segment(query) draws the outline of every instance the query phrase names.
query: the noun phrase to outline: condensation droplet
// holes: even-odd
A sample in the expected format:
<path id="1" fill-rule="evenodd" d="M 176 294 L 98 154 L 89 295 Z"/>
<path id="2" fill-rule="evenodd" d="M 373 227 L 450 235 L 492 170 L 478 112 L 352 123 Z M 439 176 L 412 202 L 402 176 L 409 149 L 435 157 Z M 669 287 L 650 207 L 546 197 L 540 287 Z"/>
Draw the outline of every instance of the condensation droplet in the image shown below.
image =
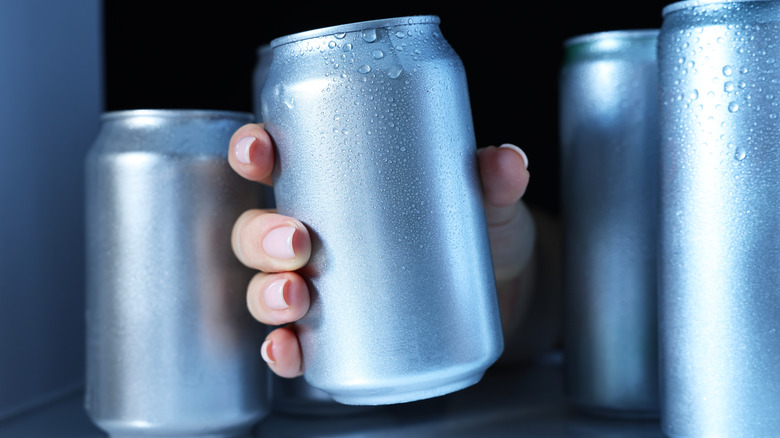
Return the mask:
<path id="1" fill-rule="evenodd" d="M 403 69 L 399 66 L 394 66 L 388 70 L 388 77 L 394 79 L 398 78 L 401 74 Z"/>
<path id="2" fill-rule="evenodd" d="M 371 71 L 371 70 L 370 66 L 366 65 L 362 65 L 358 70 L 358 72 L 365 74 Z"/>
<path id="3" fill-rule="evenodd" d="M 724 66 L 722 71 L 725 76 L 731 76 L 733 73 L 733 68 L 729 65 L 725 65 L 727 66 Z"/>
<path id="4" fill-rule="evenodd" d="M 724 91 L 727 92 L 733 92 L 735 88 L 734 83 L 730 81 L 728 81 L 724 83 Z"/>
<path id="5" fill-rule="evenodd" d="M 342 39 L 345 38 L 346 34 L 347 33 L 341 32 L 343 33 L 338 33 L 334 34 L 334 37 L 338 39 Z"/>
<path id="6" fill-rule="evenodd" d="M 331 41 L 328 43 L 328 47 L 331 49 L 335 48 L 337 45 L 335 41 Z"/>
<path id="7" fill-rule="evenodd" d="M 381 50 L 377 49 L 373 51 L 372 52 L 372 57 L 377 60 L 383 58 L 384 56 L 384 52 Z"/>
<path id="8" fill-rule="evenodd" d="M 732 113 L 734 113 L 738 111 L 739 110 L 739 106 L 738 103 L 734 102 L 730 102 L 728 106 L 728 111 Z"/>
<path id="9" fill-rule="evenodd" d="M 377 33 L 376 29 L 365 29 L 367 30 L 363 30 L 362 34 L 363 40 L 370 43 L 376 41 L 377 37 Z"/>
<path id="10" fill-rule="evenodd" d="M 746 157 L 746 152 L 744 148 L 742 147 L 738 147 L 736 148 L 734 157 L 736 160 L 741 161 L 745 159 Z"/>

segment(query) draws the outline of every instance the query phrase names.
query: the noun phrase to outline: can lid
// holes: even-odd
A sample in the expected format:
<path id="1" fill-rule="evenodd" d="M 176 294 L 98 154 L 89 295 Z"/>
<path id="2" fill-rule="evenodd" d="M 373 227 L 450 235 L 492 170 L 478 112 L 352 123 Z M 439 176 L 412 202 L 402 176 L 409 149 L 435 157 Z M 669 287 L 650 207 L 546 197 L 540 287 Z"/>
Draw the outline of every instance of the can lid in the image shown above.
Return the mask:
<path id="1" fill-rule="evenodd" d="M 634 30 L 620 30 L 600 32 L 580 35 L 567 39 L 564 43 L 564 47 L 569 47 L 574 45 L 594 43 L 610 40 L 613 41 L 621 41 L 641 39 L 652 39 L 657 38 L 659 31 L 658 29 L 638 29 Z"/>
<path id="2" fill-rule="evenodd" d="M 638 29 L 636 30 L 625 30 L 601 32 L 581 35 L 569 39 L 564 42 L 564 59 L 566 63 L 576 62 L 586 60 L 595 60 L 614 57 L 617 53 L 623 59 L 646 60 L 656 59 L 657 42 L 659 33 L 659 29 Z"/>
<path id="3" fill-rule="evenodd" d="M 682 0 L 668 5 L 662 9 L 662 17 L 668 14 L 679 10 L 702 6 L 721 4 L 723 4 L 753 2 L 760 2 L 775 1 L 773 0 Z"/>
<path id="4" fill-rule="evenodd" d="M 372 20 L 358 22 L 327 27 L 301 32 L 277 38 L 271 41 L 270 46 L 274 48 L 281 45 L 312 38 L 329 35 L 383 27 L 391 27 L 407 25 L 428 24 L 440 24 L 440 17 L 433 15 L 422 15 L 418 16 L 411 16 Z"/>
<path id="5" fill-rule="evenodd" d="M 254 115 L 247 112 L 243 112 L 223 110 L 187 109 L 129 109 L 127 110 L 120 110 L 104 112 L 101 116 L 101 120 L 107 120 L 138 117 L 173 118 L 227 118 L 236 119 L 250 124 L 254 120 Z"/>

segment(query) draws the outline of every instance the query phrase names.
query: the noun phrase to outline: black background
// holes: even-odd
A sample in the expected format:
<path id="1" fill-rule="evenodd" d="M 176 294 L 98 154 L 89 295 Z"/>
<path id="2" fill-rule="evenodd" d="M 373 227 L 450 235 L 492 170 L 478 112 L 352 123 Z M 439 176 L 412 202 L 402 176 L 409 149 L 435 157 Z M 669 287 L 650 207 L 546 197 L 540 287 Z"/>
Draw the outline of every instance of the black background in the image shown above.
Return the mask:
<path id="1" fill-rule="evenodd" d="M 558 212 L 558 74 L 561 64 L 563 42 L 568 38 L 587 33 L 627 29 L 657 28 L 661 26 L 662 9 L 669 1 L 578 2 L 570 1 L 494 2 L 361 1 L 357 2 L 329 1 L 314 4 L 291 1 L 248 1 L 174 2 L 139 0 L 105 0 L 104 6 L 106 109 L 167 108 L 219 109 L 241 111 L 252 111 L 252 76 L 258 47 L 274 38 L 305 30 L 357 21 L 410 15 L 431 14 L 440 16 L 442 33 L 462 58 L 467 73 L 477 139 L 479 146 L 509 142 L 519 145 L 528 153 L 532 176 L 526 200 L 554 212 Z"/>

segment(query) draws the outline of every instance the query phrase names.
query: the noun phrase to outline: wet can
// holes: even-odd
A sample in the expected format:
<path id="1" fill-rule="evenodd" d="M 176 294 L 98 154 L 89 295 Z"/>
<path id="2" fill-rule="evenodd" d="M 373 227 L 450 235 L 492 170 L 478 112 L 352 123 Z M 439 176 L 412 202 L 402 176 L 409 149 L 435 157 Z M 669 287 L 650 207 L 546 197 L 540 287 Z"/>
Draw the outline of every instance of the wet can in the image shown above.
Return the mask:
<path id="1" fill-rule="evenodd" d="M 476 147 L 463 63 L 441 34 L 438 16 L 414 16 L 370 21 L 324 28 L 272 40 L 273 60 L 261 97 L 263 120 L 277 147 L 278 160 L 274 172 L 274 188 L 278 212 L 300 219 L 310 230 L 314 247 L 309 265 L 301 271 L 308 282 L 312 298 L 311 309 L 297 325 L 302 349 L 306 380 L 341 403 L 372 405 L 399 403 L 442 395 L 475 384 L 502 352 L 503 344 L 492 264 L 476 164 Z"/>
<path id="2" fill-rule="evenodd" d="M 272 60 L 273 52 L 270 44 L 264 44 L 256 49 L 256 61 L 252 76 L 252 105 L 256 123 L 262 123 L 261 104 L 261 92 L 268 74 Z M 272 187 L 265 185 L 261 185 L 262 199 L 262 208 L 271 209 L 275 208 L 275 201 Z"/>
<path id="3" fill-rule="evenodd" d="M 657 28 L 603 32 L 579 36 L 566 41 L 560 81 L 560 124 L 563 215 L 564 219 L 565 351 L 566 386 L 570 402 L 581 409 L 604 415 L 626 417 L 653 417 L 658 415 L 657 288 L 656 272 L 657 220 L 657 167 L 659 151 L 657 89 Z"/>
<path id="4" fill-rule="evenodd" d="M 675 3 L 664 8 L 659 47 L 662 137 L 661 141 L 660 336 L 662 415 L 663 430 L 671 437 L 708 436 L 738 436 L 767 437 L 780 435 L 780 321 L 780 240 L 775 238 L 780 221 L 778 176 L 780 172 L 780 125 L 777 120 L 780 115 L 780 1 L 698 1 Z"/>
<path id="5" fill-rule="evenodd" d="M 87 332 L 86 410 L 94 423 L 114 437 L 156 436 L 219 437 L 246 434 L 268 411 L 267 371 L 258 351 L 266 329 L 253 319 L 246 308 L 246 287 L 253 272 L 239 263 L 232 253 L 230 239 L 232 225 L 242 212 L 258 205 L 258 185 L 245 181 L 232 171 L 227 161 L 227 147 L 232 133 L 240 126 L 253 120 L 251 114 L 200 110 L 126 110 L 103 114 L 100 131 L 86 159 L 87 302 L 86 306 Z"/>
<path id="6" fill-rule="evenodd" d="M 329 416 L 355 412 L 363 407 L 346 405 L 335 402 L 329 394 L 310 385 L 302 376 L 294 378 L 284 378 L 269 372 L 269 387 L 272 411 L 305 415 L 320 415 Z M 257 49 L 257 59 L 253 74 L 253 104 L 256 120 L 262 123 L 261 102 L 261 93 L 268 75 L 273 54 L 273 50 L 269 44 L 264 44 Z M 275 208 L 273 187 L 263 186 L 264 208 Z M 269 331 L 274 328 L 269 327 Z"/>
<path id="7" fill-rule="evenodd" d="M 270 68 L 273 54 L 273 51 L 270 44 L 264 44 L 256 49 L 256 59 L 255 66 L 253 70 L 252 81 L 252 103 L 254 113 L 258 122 L 262 122 L 261 107 L 261 92 Z"/>

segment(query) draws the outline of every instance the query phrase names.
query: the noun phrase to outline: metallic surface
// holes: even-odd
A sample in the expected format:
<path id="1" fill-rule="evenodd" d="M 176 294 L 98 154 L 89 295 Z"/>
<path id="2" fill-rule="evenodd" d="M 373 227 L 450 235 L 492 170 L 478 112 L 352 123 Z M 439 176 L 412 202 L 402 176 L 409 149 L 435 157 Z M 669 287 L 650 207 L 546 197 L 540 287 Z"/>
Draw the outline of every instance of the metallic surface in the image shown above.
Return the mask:
<path id="1" fill-rule="evenodd" d="M 780 436 L 780 333 L 780 243 L 776 237 L 780 221 L 780 186 L 778 182 L 780 133 L 778 101 L 780 94 L 780 2 L 772 1 L 696 2 L 676 3 L 666 8 L 659 43 L 662 136 L 661 245 L 661 293 L 660 310 L 662 377 L 662 420 L 664 432 L 673 437 L 704 436 L 742 436 L 761 437 Z"/>
<path id="2" fill-rule="evenodd" d="M 256 55 L 256 62 L 253 70 L 252 83 L 252 99 L 253 111 L 258 122 L 262 122 L 261 109 L 261 92 L 267 78 L 273 55 L 273 50 L 269 44 L 265 44 L 257 48 Z"/>
<path id="3" fill-rule="evenodd" d="M 86 408 L 94 422 L 113 436 L 230 436 L 246 430 L 263 417 L 267 409 L 267 373 L 258 351 L 266 328 L 252 319 L 246 308 L 245 291 L 253 272 L 240 264 L 232 253 L 230 242 L 231 227 L 240 214 L 258 203 L 257 185 L 243 180 L 230 169 L 226 155 L 229 138 L 240 125 L 253 120 L 250 114 L 201 111 L 138 110 L 106 113 L 102 118 L 102 128 L 87 158 L 87 375 Z"/>
<path id="4" fill-rule="evenodd" d="M 465 75 L 461 61 L 440 33 L 437 17 L 407 17 L 338 26 L 275 39 L 273 61 L 262 95 L 262 117 L 278 148 L 278 162 L 274 173 L 276 201 L 280 212 L 300 219 L 310 228 L 314 246 L 310 264 L 303 271 L 312 292 L 312 308 L 298 325 L 307 382 L 346 404 L 379 404 L 398 403 L 441 395 L 474 384 L 501 353 L 503 346 L 491 260 L 476 164 L 476 149 Z"/>
<path id="5" fill-rule="evenodd" d="M 560 115 L 565 255 L 565 291 L 567 392 L 570 400 L 577 407 L 605 415 L 630 416 L 656 416 L 658 412 L 657 292 L 656 271 L 657 217 L 658 106 L 656 48 L 658 30 L 626 30 L 585 35 L 566 41 L 564 65 L 561 72 Z"/>

